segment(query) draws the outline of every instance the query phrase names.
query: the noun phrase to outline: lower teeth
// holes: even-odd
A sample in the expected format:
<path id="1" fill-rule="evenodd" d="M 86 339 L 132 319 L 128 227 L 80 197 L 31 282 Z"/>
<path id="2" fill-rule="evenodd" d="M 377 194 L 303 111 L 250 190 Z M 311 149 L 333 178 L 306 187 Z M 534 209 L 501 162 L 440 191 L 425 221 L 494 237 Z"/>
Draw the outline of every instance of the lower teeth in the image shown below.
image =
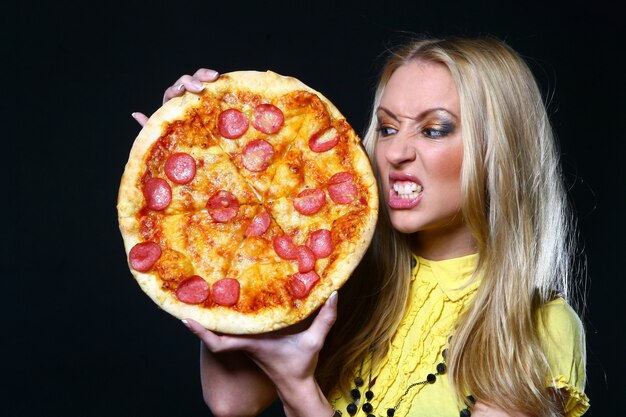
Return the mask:
<path id="1" fill-rule="evenodd" d="M 409 199 L 417 197 L 420 194 L 417 192 L 412 192 L 414 193 L 406 194 L 400 194 L 396 193 L 397 196 L 403 199 Z"/>

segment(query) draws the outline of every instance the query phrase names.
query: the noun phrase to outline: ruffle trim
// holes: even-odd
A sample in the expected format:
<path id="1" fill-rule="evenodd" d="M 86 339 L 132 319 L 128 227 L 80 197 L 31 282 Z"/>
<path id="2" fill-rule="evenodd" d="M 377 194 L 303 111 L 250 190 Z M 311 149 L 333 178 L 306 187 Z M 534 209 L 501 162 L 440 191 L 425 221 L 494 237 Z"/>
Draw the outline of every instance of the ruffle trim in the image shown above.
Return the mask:
<path id="1" fill-rule="evenodd" d="M 568 397 L 564 409 L 564 417 L 580 417 L 587 411 L 590 406 L 589 399 L 583 391 L 578 388 L 571 385 L 566 377 L 562 375 L 560 375 L 553 378 L 547 377 L 547 386 L 551 388 L 567 391 Z"/>

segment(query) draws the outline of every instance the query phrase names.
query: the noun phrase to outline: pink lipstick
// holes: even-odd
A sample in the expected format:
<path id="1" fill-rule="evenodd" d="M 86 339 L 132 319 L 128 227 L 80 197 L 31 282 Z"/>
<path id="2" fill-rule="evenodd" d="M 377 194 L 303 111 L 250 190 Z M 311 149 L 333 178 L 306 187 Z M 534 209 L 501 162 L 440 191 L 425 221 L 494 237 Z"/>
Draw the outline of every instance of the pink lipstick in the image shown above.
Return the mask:
<path id="1" fill-rule="evenodd" d="M 388 205 L 393 209 L 410 209 L 416 206 L 420 202 L 422 195 L 423 187 L 415 176 L 404 173 L 390 173 L 389 178 L 390 189 L 389 192 Z"/>

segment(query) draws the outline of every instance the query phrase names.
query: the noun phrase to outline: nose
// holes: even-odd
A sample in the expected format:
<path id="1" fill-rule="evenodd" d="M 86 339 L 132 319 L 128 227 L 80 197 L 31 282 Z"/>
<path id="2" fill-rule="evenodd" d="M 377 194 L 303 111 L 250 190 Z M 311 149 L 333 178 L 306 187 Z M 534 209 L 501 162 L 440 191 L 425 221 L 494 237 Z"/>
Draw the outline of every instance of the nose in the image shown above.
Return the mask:
<path id="1" fill-rule="evenodd" d="M 410 137 L 406 132 L 399 131 L 389 142 L 385 154 L 385 156 L 388 162 L 396 166 L 405 163 L 414 161 L 416 158 L 416 150 L 413 143 L 415 139 Z"/>

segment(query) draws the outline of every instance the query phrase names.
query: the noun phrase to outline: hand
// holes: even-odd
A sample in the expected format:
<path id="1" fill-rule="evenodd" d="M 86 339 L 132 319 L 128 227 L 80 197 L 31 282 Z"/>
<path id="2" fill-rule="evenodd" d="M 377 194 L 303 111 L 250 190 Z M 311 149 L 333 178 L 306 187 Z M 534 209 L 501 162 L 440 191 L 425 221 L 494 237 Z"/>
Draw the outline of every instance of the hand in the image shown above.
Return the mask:
<path id="1" fill-rule="evenodd" d="M 163 98 L 163 104 L 171 99 L 175 97 L 181 96 L 187 91 L 195 93 L 201 92 L 204 88 L 203 82 L 213 82 L 219 78 L 219 73 L 213 70 L 204 68 L 200 68 L 192 75 L 184 75 L 165 90 Z M 148 118 L 145 114 L 138 112 L 133 112 L 132 117 L 142 126 L 146 125 Z"/>
<path id="2" fill-rule="evenodd" d="M 245 351 L 250 357 L 268 376 L 277 385 L 288 385 L 312 377 L 316 368 L 319 352 L 330 329 L 335 322 L 337 311 L 337 294 L 333 293 L 313 319 L 285 329 L 281 331 L 257 335 L 220 335 L 206 329 L 195 321 L 188 319 L 184 321 L 191 331 L 199 337 L 211 352 L 216 353 L 234 351 Z"/>

